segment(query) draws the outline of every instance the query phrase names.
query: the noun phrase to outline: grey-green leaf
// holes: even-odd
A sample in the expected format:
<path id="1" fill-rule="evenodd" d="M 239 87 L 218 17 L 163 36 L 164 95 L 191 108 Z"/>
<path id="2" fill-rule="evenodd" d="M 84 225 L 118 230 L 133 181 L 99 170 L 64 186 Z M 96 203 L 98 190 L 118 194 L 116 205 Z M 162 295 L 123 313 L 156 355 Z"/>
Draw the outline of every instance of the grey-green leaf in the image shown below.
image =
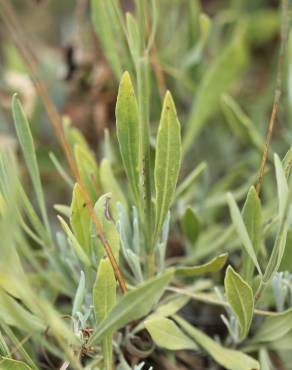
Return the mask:
<path id="1" fill-rule="evenodd" d="M 137 203 L 140 197 L 139 192 L 139 134 L 138 111 L 137 103 L 132 83 L 128 72 L 125 72 L 122 77 L 120 84 L 116 107 L 116 115 L 117 135 L 123 163 L 132 192 Z"/>
<path id="2" fill-rule="evenodd" d="M 262 324 L 258 329 L 251 343 L 262 343 L 273 342 L 278 340 L 284 336 L 292 330 L 292 308 L 290 309 L 267 318 L 265 320 Z"/>
<path id="3" fill-rule="evenodd" d="M 279 157 L 276 153 L 274 156 L 274 160 L 276 172 L 277 188 L 279 207 L 279 215 L 280 221 L 282 220 L 285 215 L 285 212 L 288 199 L 288 193 L 289 193 L 287 181 L 283 167 L 283 166 Z"/>
<path id="4" fill-rule="evenodd" d="M 181 161 L 181 139 L 180 124 L 178 120 L 174 103 L 171 94 L 167 91 L 164 101 L 157 137 L 156 151 L 154 175 L 155 179 L 156 199 L 156 215 L 154 237 L 154 241 L 158 238 L 165 218 L 170 207 L 175 190 L 179 172 Z"/>
<path id="5" fill-rule="evenodd" d="M 258 262 L 256 254 L 248 233 L 240 212 L 236 203 L 231 193 L 227 193 L 227 198 L 230 210 L 232 221 L 235 227 L 241 242 L 247 253 L 253 262 L 257 269 L 260 275 L 262 275 L 261 269 Z"/>
<path id="6" fill-rule="evenodd" d="M 114 306 L 116 302 L 116 281 L 113 269 L 109 260 L 108 259 L 104 259 L 100 262 L 99 266 L 95 284 L 93 290 L 93 300 L 95 311 L 95 315 L 97 324 L 101 322 L 106 318 Z M 102 341 L 102 348 L 105 366 L 106 370 L 112 370 L 112 333 L 110 332 Z"/>
<path id="7" fill-rule="evenodd" d="M 197 95 L 192 107 L 189 119 L 187 123 L 187 129 L 184 135 L 183 146 L 184 153 L 187 152 L 195 138 L 209 118 L 218 108 L 221 96 L 235 79 L 237 79 L 247 64 L 248 56 L 245 40 L 245 27 L 241 27 L 242 23 L 238 30 L 234 31 L 234 35 L 229 44 L 220 52 L 218 57 L 208 69 L 201 84 Z"/>
<path id="8" fill-rule="evenodd" d="M 202 348 L 211 355 L 214 360 L 224 368 L 230 370 L 260 370 L 259 362 L 242 352 L 235 350 L 229 349 L 222 347 L 219 343 L 215 341 L 199 330 L 191 326 L 188 322 L 178 316 L 174 316 L 175 320 L 189 336 L 195 340 Z"/>
<path id="9" fill-rule="evenodd" d="M 175 351 L 185 349 L 197 349 L 197 347 L 193 340 L 192 340 L 182 332 L 180 328 L 171 320 L 157 315 L 151 315 L 148 319 L 143 322 L 152 339 L 159 347 Z"/>
<path id="10" fill-rule="evenodd" d="M 87 255 L 90 256 L 90 215 L 81 191 L 79 185 L 80 184 L 75 184 L 73 191 L 71 206 L 71 210 L 70 223 L 73 231 L 79 243 Z"/>
<path id="11" fill-rule="evenodd" d="M 256 255 L 257 255 L 260 249 L 262 241 L 262 221 L 261 204 L 260 200 L 253 185 L 249 191 L 242 212 L 242 217 L 248 234 L 254 250 Z M 253 262 L 249 256 L 246 251 L 243 251 L 243 276 L 247 283 L 251 281 L 254 269 L 254 265 Z"/>
<path id="12" fill-rule="evenodd" d="M 19 100 L 15 94 L 12 100 L 12 107 L 14 122 L 18 139 L 20 143 L 26 164 L 28 170 L 31 178 L 34 190 L 35 191 L 38 203 L 46 229 L 49 231 L 50 230 L 43 191 L 40 176 L 33 139 L 28 121 Z"/>
<path id="13" fill-rule="evenodd" d="M 170 282 L 173 276 L 173 270 L 167 270 L 162 274 L 150 279 L 122 297 L 112 310 L 106 319 L 102 321 L 89 341 L 89 345 L 93 344 L 101 340 L 109 333 L 119 329 L 128 323 L 136 320 L 148 314 L 153 307 L 158 301 L 162 295 L 165 289 Z"/>
<path id="14" fill-rule="evenodd" d="M 175 268 L 175 274 L 179 276 L 187 277 L 191 277 L 199 275 L 206 273 L 214 273 L 222 269 L 228 257 L 228 253 L 224 253 L 201 265 L 190 267 L 183 267 L 185 266 Z"/>
<path id="15" fill-rule="evenodd" d="M 243 339 L 247 336 L 252 321 L 253 315 L 254 306 L 253 293 L 252 288 L 244 281 L 240 275 L 235 272 L 231 266 L 228 266 L 226 273 L 224 282 L 226 293 L 227 299 L 233 311 L 236 316 L 239 323 L 240 329 L 240 338 Z"/>

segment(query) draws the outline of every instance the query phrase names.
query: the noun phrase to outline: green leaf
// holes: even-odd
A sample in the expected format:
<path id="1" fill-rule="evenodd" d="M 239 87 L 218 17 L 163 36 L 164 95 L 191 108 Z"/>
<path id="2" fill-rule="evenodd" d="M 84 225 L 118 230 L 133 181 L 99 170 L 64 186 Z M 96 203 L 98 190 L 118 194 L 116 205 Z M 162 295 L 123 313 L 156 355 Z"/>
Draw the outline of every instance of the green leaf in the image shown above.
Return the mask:
<path id="1" fill-rule="evenodd" d="M 150 279 L 124 295 L 112 310 L 106 319 L 102 321 L 89 341 L 89 346 L 103 339 L 108 333 L 113 332 L 124 326 L 130 322 L 132 322 L 148 314 L 161 297 L 165 289 L 173 277 L 173 270 L 168 270 L 160 275 Z"/>
<path id="2" fill-rule="evenodd" d="M 194 168 L 178 186 L 175 193 L 175 199 L 179 198 L 189 191 L 191 191 L 196 181 L 201 174 L 205 171 L 207 167 L 207 163 L 205 162 L 201 162 L 198 166 Z"/>
<path id="3" fill-rule="evenodd" d="M 129 48 L 132 56 L 133 62 L 136 64 L 138 60 L 141 50 L 141 41 L 139 32 L 139 28 L 136 20 L 131 13 L 127 13 L 126 16 L 127 31 Z"/>
<path id="4" fill-rule="evenodd" d="M 183 233 L 183 234 L 187 239 L 188 241 L 194 245 L 198 238 L 200 231 L 201 226 L 198 218 L 194 211 L 191 207 L 188 207 L 185 212 L 181 221 L 181 225 Z"/>
<path id="5" fill-rule="evenodd" d="M 185 335 L 173 321 L 169 319 L 155 315 L 151 315 L 148 319 L 143 322 L 152 339 L 155 343 L 159 347 L 174 351 L 186 349 L 197 349 L 196 345 L 189 337 Z"/>
<path id="6" fill-rule="evenodd" d="M 89 194 L 92 201 L 95 202 L 97 198 L 97 196 L 99 189 L 98 167 L 94 156 L 86 145 L 76 144 L 74 148 L 74 154 L 81 179 L 85 186 L 85 187 Z"/>
<path id="7" fill-rule="evenodd" d="M 116 109 L 116 115 L 117 135 L 121 154 L 124 166 L 131 189 L 136 202 L 138 202 L 140 197 L 139 184 L 139 166 L 140 162 L 139 157 L 139 133 L 138 110 L 134 89 L 128 72 L 125 72 L 122 77 L 119 88 Z"/>
<path id="8" fill-rule="evenodd" d="M 53 152 L 50 152 L 49 155 L 50 158 L 57 171 L 64 181 L 68 184 L 70 188 L 73 188 L 74 184 L 73 180 L 72 179 L 67 173 L 58 159 Z"/>
<path id="9" fill-rule="evenodd" d="M 71 204 L 71 208 L 70 223 L 75 236 L 86 254 L 89 256 L 91 255 L 90 240 L 90 215 L 81 191 L 79 184 L 75 184 L 73 191 L 72 201 Z"/>
<path id="10" fill-rule="evenodd" d="M 200 85 L 198 93 L 193 104 L 188 122 L 186 131 L 184 135 L 183 146 L 183 152 L 186 153 L 196 137 L 209 118 L 213 115 L 216 110 L 218 109 L 221 95 L 225 92 L 231 83 L 238 78 L 246 66 L 248 61 L 247 48 L 245 42 L 245 27 L 240 27 L 234 32 L 234 36 L 226 47 L 221 52 L 218 57 L 208 69 Z"/>
<path id="11" fill-rule="evenodd" d="M 227 299 L 239 323 L 241 331 L 240 338 L 243 339 L 247 336 L 252 321 L 254 308 L 253 293 L 252 288 L 244 281 L 240 275 L 235 272 L 231 266 L 228 266 L 225 277 L 224 284 L 226 292 Z"/>
<path id="12" fill-rule="evenodd" d="M 107 240 L 111 247 L 114 255 L 117 261 L 119 260 L 120 240 L 119 234 L 117 230 L 114 222 L 111 215 L 110 210 L 111 194 L 105 194 L 99 198 L 94 207 L 95 211 L 100 222 Z M 98 257 L 98 260 L 105 255 L 102 243 L 100 241 L 97 234 L 95 225 L 92 220 L 90 228 L 91 232 L 90 233 L 92 239 L 93 247 Z"/>
<path id="13" fill-rule="evenodd" d="M 252 338 L 252 343 L 262 343 L 273 342 L 278 340 L 283 337 L 292 330 L 292 308 L 290 309 L 270 317 L 266 318 L 262 324 L 257 330 L 255 335 L 253 339 Z"/>
<path id="14" fill-rule="evenodd" d="M 276 153 L 274 156 L 274 160 L 276 172 L 277 188 L 278 199 L 279 205 L 279 214 L 280 222 L 284 217 L 286 212 L 286 208 L 288 200 L 289 191 L 287 181 L 283 167 L 280 159 L 278 155 Z"/>
<path id="15" fill-rule="evenodd" d="M 261 204 L 260 200 L 253 185 L 249 190 L 242 212 L 242 217 L 248 234 L 254 250 L 256 255 L 257 255 L 260 249 L 262 241 L 262 223 Z M 243 275 L 244 279 L 250 282 L 253 276 L 254 266 L 253 262 L 247 253 L 248 252 L 243 251 Z"/>
<path id="16" fill-rule="evenodd" d="M 221 101 L 222 110 L 225 116 L 226 120 L 229 125 L 231 129 L 243 142 L 252 144 L 255 148 L 261 152 L 264 146 L 264 141 L 261 135 L 254 125 L 253 123 L 233 98 L 229 94 L 224 94 Z"/>
<path id="17" fill-rule="evenodd" d="M 113 219 L 117 220 L 117 210 L 116 206 L 119 201 L 127 210 L 128 204 L 122 191 L 120 186 L 117 181 L 112 170 L 111 164 L 108 159 L 103 159 L 100 164 L 100 178 L 102 189 L 104 193 L 112 193 L 111 200 L 110 208 L 112 215 Z"/>
<path id="18" fill-rule="evenodd" d="M 170 207 L 175 190 L 179 172 L 181 161 L 181 141 L 180 124 L 178 120 L 174 103 L 171 94 L 167 91 L 164 101 L 157 137 L 156 151 L 154 175 L 155 177 L 156 201 L 156 218 L 154 236 L 155 242 L 159 236 L 164 220 Z"/>
<path id="19" fill-rule="evenodd" d="M 0 369 L 3 370 L 31 370 L 33 369 L 23 362 L 11 359 L 10 358 L 0 357 Z"/>
<path id="20" fill-rule="evenodd" d="M 93 291 L 93 300 L 95 312 L 96 323 L 98 324 L 107 317 L 109 313 L 115 305 L 116 301 L 116 281 L 113 269 L 109 260 L 108 259 L 104 259 L 100 262 Z M 106 370 L 112 370 L 112 333 L 109 333 L 102 341 L 102 347 L 104 362 Z"/>
<path id="21" fill-rule="evenodd" d="M 262 370 L 272 370 L 273 368 L 273 366 L 269 356 L 269 353 L 265 348 L 261 348 L 259 352 L 260 368 Z"/>
<path id="22" fill-rule="evenodd" d="M 256 360 L 240 351 L 229 349 L 222 347 L 219 343 L 215 341 L 199 330 L 193 327 L 187 322 L 183 319 L 177 316 L 173 316 L 175 320 L 189 336 L 195 340 L 198 345 L 202 347 L 205 351 L 209 353 L 214 360 L 224 368 L 230 370 L 260 370 L 259 364 Z"/>
<path id="23" fill-rule="evenodd" d="M 112 9 L 112 1 L 96 0 L 91 0 L 91 7 L 92 21 L 102 46 L 103 51 L 113 70 L 116 77 L 119 79 L 122 73 L 123 67 L 122 58 L 118 50 L 127 50 L 125 43 L 124 35 L 123 30 L 120 26 L 119 18 L 116 14 L 115 9 Z M 120 5 L 118 3 L 115 7 Z M 116 0 L 114 1 L 116 4 Z"/>
<path id="24" fill-rule="evenodd" d="M 16 95 L 14 95 L 12 101 L 12 107 L 14 122 L 18 139 L 20 143 L 26 164 L 28 170 L 31 178 L 34 190 L 36 194 L 37 199 L 44 223 L 47 230 L 50 231 L 50 228 L 46 209 L 45 202 L 40 176 L 36 155 L 33 139 L 28 121 L 22 107 L 20 102 Z"/>
<path id="25" fill-rule="evenodd" d="M 190 277 L 196 276 L 207 273 L 214 273 L 221 270 L 225 264 L 226 261 L 228 257 L 228 256 L 227 252 L 216 257 L 204 264 L 198 266 L 188 267 L 176 267 L 175 269 L 175 273 L 177 276 Z"/>
<path id="26" fill-rule="evenodd" d="M 82 305 L 84 300 L 85 292 L 85 276 L 83 271 L 81 271 L 80 278 L 78 286 L 74 299 L 73 303 L 72 316 L 73 317 L 79 312 L 81 312 Z"/>
<path id="27" fill-rule="evenodd" d="M 77 239 L 65 221 L 61 216 L 58 216 L 58 218 L 64 231 L 72 244 L 73 247 L 79 259 L 83 262 L 85 266 L 91 266 L 91 262 L 89 258 L 82 247 L 79 243 Z"/>
<path id="28" fill-rule="evenodd" d="M 156 314 L 160 316 L 165 317 L 173 315 L 186 305 L 189 301 L 190 297 L 185 296 L 181 295 L 174 295 L 166 302 L 165 302 L 158 307 L 156 311 Z"/>
<path id="29" fill-rule="evenodd" d="M 253 262 L 257 269 L 260 275 L 262 275 L 261 269 L 258 262 L 254 248 L 251 241 L 247 230 L 237 205 L 231 193 L 228 193 L 227 196 L 228 203 L 230 210 L 232 221 L 235 227 L 239 237 L 247 253 Z"/>
<path id="30" fill-rule="evenodd" d="M 13 298 L 3 290 L 0 288 L 0 321 L 10 326 L 16 327 L 29 333 L 41 332 L 45 330 L 45 326 L 37 317 L 32 314 L 27 310 Z"/>
<path id="31" fill-rule="evenodd" d="M 275 164 L 276 172 L 277 186 L 279 209 L 279 225 L 276 239 L 264 274 L 263 281 L 266 284 L 278 270 L 281 264 L 282 259 L 285 251 L 286 243 L 287 236 L 289 227 L 289 221 L 291 213 L 291 208 L 289 208 L 289 191 L 287 181 L 283 167 L 279 157 L 275 153 Z"/>
<path id="32" fill-rule="evenodd" d="M 0 333 L 0 359 L 2 355 L 3 356 L 8 356 L 10 354 L 9 349 L 3 336 L 1 330 Z"/>

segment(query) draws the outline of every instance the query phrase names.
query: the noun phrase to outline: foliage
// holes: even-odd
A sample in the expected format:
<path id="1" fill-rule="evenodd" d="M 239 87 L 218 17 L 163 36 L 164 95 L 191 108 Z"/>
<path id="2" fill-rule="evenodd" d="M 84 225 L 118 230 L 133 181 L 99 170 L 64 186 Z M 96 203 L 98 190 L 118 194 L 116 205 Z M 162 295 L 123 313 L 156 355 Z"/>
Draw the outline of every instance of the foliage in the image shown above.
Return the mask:
<path id="1" fill-rule="evenodd" d="M 115 129 L 106 130 L 91 147 L 80 130 L 67 118 L 63 118 L 61 130 L 78 175 L 69 173 L 58 150 L 50 143 L 56 153 L 49 156 L 63 185 L 46 184 L 46 161 L 39 145 L 43 138 L 40 112 L 29 112 L 24 103 L 25 92 L 20 92 L 12 97 L 12 116 L 22 158 L 17 155 L 16 145 L 0 144 L 0 230 L 2 235 L 0 266 L 0 369 L 7 370 L 52 368 L 97 370 L 166 369 L 171 367 L 242 370 L 271 369 L 281 365 L 291 369 L 292 326 L 291 183 L 290 173 L 292 160 L 290 119 L 292 103 L 284 100 L 281 121 L 287 122 L 275 138 L 272 149 L 279 154 L 270 154 L 267 172 L 260 196 L 253 187 L 265 141 L 264 137 L 271 104 L 272 82 L 270 78 L 265 87 L 256 87 L 254 80 L 258 70 L 266 62 L 257 55 L 258 50 L 268 50 L 270 60 L 280 26 L 278 10 L 268 6 L 262 1 L 231 1 L 229 5 L 212 2 L 210 9 L 198 1 L 136 1 L 127 14 L 118 0 L 92 0 L 89 9 L 91 22 L 109 70 L 110 81 L 104 86 L 115 95 Z M 5 51 L 6 69 L 19 67 L 19 74 L 28 69 L 10 43 Z M 116 280 L 114 258 L 127 288 L 123 293 Z M 267 79 L 275 70 L 273 61 L 259 78 Z M 291 65 L 283 74 L 291 93 Z M 94 80 L 94 67 L 82 77 L 88 83 Z M 58 197 L 53 215 L 51 203 L 60 189 L 62 195 Z M 96 229 L 95 215 L 101 225 Z M 92 212 L 87 202 L 92 202 Z"/>

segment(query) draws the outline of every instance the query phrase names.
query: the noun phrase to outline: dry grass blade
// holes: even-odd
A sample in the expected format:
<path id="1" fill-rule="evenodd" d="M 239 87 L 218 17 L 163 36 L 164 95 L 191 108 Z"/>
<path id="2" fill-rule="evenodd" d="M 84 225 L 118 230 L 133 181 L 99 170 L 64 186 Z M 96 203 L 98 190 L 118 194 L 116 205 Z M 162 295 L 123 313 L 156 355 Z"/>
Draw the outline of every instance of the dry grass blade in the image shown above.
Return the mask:
<path id="1" fill-rule="evenodd" d="M 37 61 L 24 35 L 25 34 L 21 28 L 20 23 L 11 5 L 5 0 L 0 0 L 0 12 L 4 23 L 12 36 L 16 46 L 21 54 L 28 68 L 31 77 L 33 81 L 38 94 L 43 102 L 46 111 L 53 128 L 67 159 L 71 171 L 76 181 L 79 185 L 87 207 L 96 228 L 97 234 L 110 261 L 121 289 L 125 293 L 127 289 L 125 281 L 114 256 L 110 245 L 105 235 L 101 225 L 95 213 L 93 205 L 81 179 L 77 165 L 71 149 L 65 137 L 63 129 L 61 117 L 49 96 L 46 85 L 43 82 L 38 75 Z"/>

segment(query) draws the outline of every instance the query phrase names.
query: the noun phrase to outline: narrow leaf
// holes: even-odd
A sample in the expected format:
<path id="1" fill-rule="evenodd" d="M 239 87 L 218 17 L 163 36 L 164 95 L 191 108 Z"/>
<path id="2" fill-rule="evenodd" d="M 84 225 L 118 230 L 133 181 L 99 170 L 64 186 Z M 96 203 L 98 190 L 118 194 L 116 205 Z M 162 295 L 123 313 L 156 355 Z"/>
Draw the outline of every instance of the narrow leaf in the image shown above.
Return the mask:
<path id="1" fill-rule="evenodd" d="M 192 107 L 189 119 L 187 123 L 187 129 L 184 136 L 183 145 L 183 150 L 185 154 L 188 151 L 193 141 L 207 121 L 214 113 L 218 109 L 221 95 L 226 91 L 230 84 L 238 78 L 247 64 L 248 59 L 247 48 L 245 42 L 245 27 L 241 27 L 234 32 L 234 36 L 227 46 L 222 51 L 212 64 L 208 68 L 200 85 L 199 90 Z"/>
<path id="2" fill-rule="evenodd" d="M 91 266 L 91 262 L 89 258 L 80 245 L 77 239 L 73 233 L 72 232 L 70 228 L 65 221 L 61 216 L 58 216 L 58 218 L 60 222 L 62 227 L 70 241 L 77 255 L 82 262 L 87 266 Z"/>
<path id="3" fill-rule="evenodd" d="M 156 219 L 154 237 L 154 241 L 158 238 L 165 218 L 170 207 L 175 190 L 179 172 L 181 160 L 181 141 L 180 124 L 178 120 L 174 103 L 171 94 L 167 91 L 164 101 L 157 137 L 156 151 L 154 175 L 155 177 L 156 201 Z"/>
<path id="4" fill-rule="evenodd" d="M 228 256 L 227 252 L 216 257 L 204 264 L 198 266 L 188 267 L 176 267 L 175 270 L 175 274 L 179 276 L 187 277 L 191 277 L 207 273 L 213 273 L 217 272 L 221 270 L 225 264 L 228 257 Z"/>
<path id="5" fill-rule="evenodd" d="M 139 134 L 138 111 L 137 103 L 132 83 L 128 72 L 125 72 L 122 77 L 119 88 L 118 99 L 117 97 L 116 113 L 117 135 L 121 154 L 124 166 L 131 189 L 137 203 L 140 197 L 139 186 Z"/>
<path id="6" fill-rule="evenodd" d="M 252 340 L 252 343 L 262 343 L 273 342 L 278 340 L 284 336 L 292 330 L 292 308 L 290 309 L 270 317 L 266 318 L 262 325 L 258 329 L 255 336 Z"/>
<path id="7" fill-rule="evenodd" d="M 163 294 L 164 290 L 170 282 L 173 276 L 173 270 L 168 270 L 160 275 L 150 279 L 122 297 L 112 310 L 106 319 L 102 321 L 91 338 L 89 342 L 90 345 L 102 340 L 108 333 L 115 331 L 124 326 L 128 323 L 137 320 L 143 316 L 147 315 Z"/>
<path id="8" fill-rule="evenodd" d="M 106 318 L 114 306 L 116 301 L 116 281 L 113 269 L 109 260 L 108 259 L 104 259 L 100 262 L 93 291 L 93 300 L 95 311 L 95 315 L 97 324 L 101 323 Z M 112 333 L 110 332 L 102 341 L 102 347 L 104 362 L 106 370 L 112 370 L 112 356 Z"/>
<path id="9" fill-rule="evenodd" d="M 240 275 L 235 272 L 231 266 L 228 266 L 226 273 L 224 282 L 227 298 L 230 305 L 239 322 L 241 333 L 240 337 L 243 339 L 247 336 L 252 321 L 254 305 L 252 288 L 244 281 Z"/>
<path id="10" fill-rule="evenodd" d="M 251 242 L 256 255 L 257 255 L 260 249 L 262 241 L 262 223 L 261 204 L 260 199 L 257 194 L 255 188 L 252 186 L 249 191 L 242 212 L 242 216 L 245 226 Z M 244 279 L 250 282 L 253 276 L 254 266 L 253 262 L 247 253 L 248 252 L 243 251 L 243 273 Z"/>
<path id="11" fill-rule="evenodd" d="M 174 319 L 190 337 L 194 339 L 198 345 L 202 347 L 205 351 L 209 353 L 214 360 L 224 368 L 230 370 L 260 370 L 259 364 L 256 360 L 242 352 L 235 350 L 229 349 L 222 347 L 219 343 L 215 341 L 199 330 L 193 327 L 187 322 L 183 319 L 175 315 Z"/>
<path id="12" fill-rule="evenodd" d="M 256 254 L 253 246 L 249 236 L 245 225 L 240 212 L 236 203 L 231 193 L 227 193 L 227 198 L 230 210 L 232 221 L 235 227 L 239 237 L 247 253 L 253 262 L 257 269 L 260 275 L 262 275 L 261 269 L 257 260 Z"/>
<path id="13" fill-rule="evenodd" d="M 12 101 L 12 107 L 14 122 L 17 134 L 22 150 L 26 164 L 28 170 L 31 178 L 34 190 L 35 191 L 38 203 L 46 229 L 49 231 L 50 230 L 43 191 L 40 176 L 33 139 L 28 121 L 22 107 L 20 102 L 16 95 L 14 95 Z"/>
<path id="14" fill-rule="evenodd" d="M 87 255 L 90 256 L 90 215 L 78 183 L 74 185 L 73 193 L 71 205 L 71 209 L 70 222 L 72 229 L 79 243 Z"/>

